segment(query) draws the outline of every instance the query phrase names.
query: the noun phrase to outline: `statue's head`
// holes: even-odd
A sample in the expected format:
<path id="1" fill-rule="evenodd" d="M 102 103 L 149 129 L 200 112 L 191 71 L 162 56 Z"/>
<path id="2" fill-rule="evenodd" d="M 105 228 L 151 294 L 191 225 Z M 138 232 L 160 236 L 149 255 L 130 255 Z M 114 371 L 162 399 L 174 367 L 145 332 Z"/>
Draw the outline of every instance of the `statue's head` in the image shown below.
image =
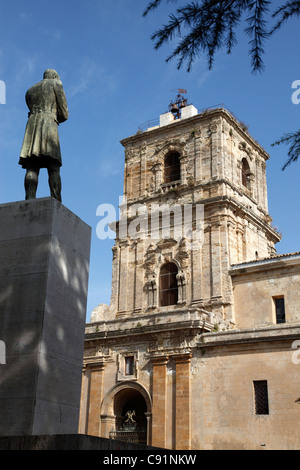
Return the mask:
<path id="1" fill-rule="evenodd" d="M 44 72 L 43 77 L 45 79 L 58 79 L 60 80 L 59 74 L 53 69 L 48 69 Z"/>

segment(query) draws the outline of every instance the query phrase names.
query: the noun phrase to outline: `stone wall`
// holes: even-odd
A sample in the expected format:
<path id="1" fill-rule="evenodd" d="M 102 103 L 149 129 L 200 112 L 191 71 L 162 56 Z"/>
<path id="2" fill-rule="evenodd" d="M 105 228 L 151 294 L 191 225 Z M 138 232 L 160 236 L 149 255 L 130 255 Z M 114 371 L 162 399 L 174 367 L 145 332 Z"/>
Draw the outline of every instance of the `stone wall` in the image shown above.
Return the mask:
<path id="1" fill-rule="evenodd" d="M 298 449 L 300 444 L 298 434 L 300 406 L 297 402 L 300 388 L 299 363 L 292 359 L 296 349 L 294 343 L 300 336 L 299 324 L 272 325 L 253 329 L 218 330 L 203 333 L 204 323 L 197 320 L 197 316 L 190 316 L 190 324 L 181 325 L 162 319 L 151 326 L 141 322 L 139 326 L 136 320 L 126 321 L 128 330 L 120 319 L 114 330 L 112 324 L 101 325 L 93 324 L 87 327 L 85 363 L 85 390 L 91 389 L 91 393 L 82 396 L 82 400 L 88 403 L 86 415 L 81 417 L 82 424 L 87 423 L 91 433 L 90 423 L 98 418 L 93 434 L 108 437 L 116 425 L 115 399 L 126 391 L 128 399 L 133 390 L 143 394 L 147 405 L 147 414 L 149 418 L 148 444 L 169 449 L 196 449 L 200 450 L 223 449 Z M 255 415 L 253 381 L 266 380 L 268 385 L 269 415 Z M 121 361 L 128 354 L 136 354 L 137 365 L 133 377 L 119 375 Z M 97 361 L 103 364 L 101 385 L 95 388 L 93 374 L 99 374 L 95 365 Z M 101 334 L 95 335 L 97 327 L 101 326 Z M 83 426 L 79 432 L 87 432 Z"/>
<path id="2" fill-rule="evenodd" d="M 228 333 L 217 333 L 211 336 L 211 343 L 206 344 L 209 338 L 204 338 L 200 350 L 201 354 L 194 356 L 192 366 L 192 410 L 193 448 L 197 449 L 270 450 L 298 450 L 300 446 L 299 429 L 300 407 L 298 403 L 300 385 L 299 364 L 293 363 L 293 342 L 299 331 L 299 327 L 294 330 L 287 328 L 281 331 L 282 337 L 290 335 L 290 340 L 276 340 L 276 330 L 268 329 L 257 331 L 240 332 L 232 336 Z M 267 380 L 268 389 L 269 414 L 255 415 L 253 381 Z"/>
<path id="3" fill-rule="evenodd" d="M 300 273 L 300 258 L 299 254 L 283 255 L 262 261 L 234 266 L 231 270 L 234 290 L 235 319 L 238 328 L 256 328 L 265 325 L 276 324 L 275 307 L 274 299 L 280 297 L 284 297 L 286 321 L 288 323 L 295 323 L 300 321 L 299 303 L 300 301 L 300 289 L 299 285 Z"/>

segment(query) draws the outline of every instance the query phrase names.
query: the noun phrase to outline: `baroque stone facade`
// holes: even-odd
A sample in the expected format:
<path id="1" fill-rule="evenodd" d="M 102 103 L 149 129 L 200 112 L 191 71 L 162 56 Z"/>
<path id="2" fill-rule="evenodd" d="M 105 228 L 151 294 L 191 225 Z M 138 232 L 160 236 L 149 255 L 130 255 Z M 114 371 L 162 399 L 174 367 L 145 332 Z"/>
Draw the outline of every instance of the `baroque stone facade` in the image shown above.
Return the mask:
<path id="1" fill-rule="evenodd" d="M 79 432 L 124 440 L 132 440 L 170 449 L 220 449 L 299 448 L 299 407 L 300 383 L 296 346 L 300 331 L 299 299 L 300 254 L 276 255 L 275 244 L 281 240 L 268 213 L 266 166 L 269 156 L 230 112 L 223 108 L 211 109 L 199 114 L 193 106 L 186 106 L 177 120 L 170 112 L 161 116 L 159 125 L 125 139 L 124 194 L 120 219 L 116 224 L 116 238 L 113 250 L 112 290 L 110 306 L 101 305 L 95 309 L 86 328 L 81 412 Z"/>

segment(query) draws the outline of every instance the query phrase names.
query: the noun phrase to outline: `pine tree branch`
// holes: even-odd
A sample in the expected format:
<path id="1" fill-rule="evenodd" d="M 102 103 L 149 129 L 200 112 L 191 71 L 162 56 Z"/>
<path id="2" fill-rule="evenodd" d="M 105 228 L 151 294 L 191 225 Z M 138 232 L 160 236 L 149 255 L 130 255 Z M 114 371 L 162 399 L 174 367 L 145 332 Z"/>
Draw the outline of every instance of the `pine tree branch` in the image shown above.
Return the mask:
<path id="1" fill-rule="evenodd" d="M 243 13 L 248 13 L 246 20 L 247 25 L 245 32 L 250 38 L 249 42 L 252 72 L 263 71 L 263 62 L 262 58 L 264 53 L 263 46 L 265 41 L 289 19 L 300 16 L 300 1 L 287 1 L 272 14 L 272 18 L 276 18 L 277 22 L 271 31 L 267 31 L 267 23 L 265 19 L 270 7 L 271 2 L 266 0 L 212 0 L 190 1 L 185 6 L 177 9 L 175 14 L 169 16 L 169 22 L 151 36 L 157 50 L 166 42 L 178 35 L 179 41 L 177 46 L 167 59 L 167 61 L 178 57 L 178 69 L 186 60 L 188 72 L 197 56 L 206 53 L 209 68 L 212 69 L 215 53 L 224 46 L 229 54 L 237 42 L 235 32 L 240 22 Z M 283 144 L 289 145 L 288 158 L 282 169 L 284 169 L 300 157 L 300 130 L 294 133 L 286 134 L 280 139 L 272 144 L 273 146 Z M 145 16 L 159 6 L 163 0 L 151 0 L 144 13 Z M 168 2 L 176 2 L 176 0 L 164 0 Z"/>
<path id="2" fill-rule="evenodd" d="M 163 0 L 152 0 L 147 6 L 143 14 L 144 17 L 147 16 L 148 13 L 154 10 L 161 4 Z M 168 4 L 172 2 L 174 3 L 178 0 L 166 0 Z"/>
<path id="3" fill-rule="evenodd" d="M 202 0 L 201 2 L 195 1 L 188 2 L 186 6 L 177 9 L 175 14 L 170 15 L 168 24 L 165 24 L 151 36 L 155 43 L 154 48 L 158 49 L 166 42 L 171 40 L 176 36 L 180 38 L 180 42 L 173 52 L 167 59 L 167 62 L 175 57 L 179 58 L 178 69 L 182 66 L 183 62 L 187 61 L 187 70 L 190 71 L 194 59 L 203 53 L 207 53 L 208 67 L 212 69 L 215 53 L 224 46 L 228 55 L 232 50 L 233 46 L 237 43 L 235 33 L 243 12 L 247 10 L 250 14 L 247 19 L 248 27 L 245 32 L 251 37 L 250 46 L 251 63 L 253 72 L 262 71 L 263 67 L 263 42 L 267 36 L 264 16 L 268 10 L 270 2 L 266 0 L 233 0 L 229 1 L 221 0 Z M 145 14 L 157 7 L 163 0 L 153 0 L 148 6 Z M 182 37 L 182 31 L 186 32 Z"/>
<path id="4" fill-rule="evenodd" d="M 227 50 L 227 54 L 231 54 L 233 46 L 237 44 L 237 41 L 234 29 L 238 26 L 240 18 L 238 13 L 234 11 L 230 11 L 228 15 L 228 34 L 225 40 L 226 50 Z"/>
<path id="5" fill-rule="evenodd" d="M 179 56 L 178 67 L 180 69 L 185 59 L 188 63 L 187 70 L 190 71 L 192 63 L 195 57 L 207 52 L 209 68 L 212 68 L 213 59 L 216 51 L 226 43 L 229 54 L 235 41 L 235 36 L 233 33 L 233 27 L 237 25 L 240 14 L 235 13 L 232 9 L 236 1 L 214 0 L 204 0 L 200 6 L 198 2 L 191 2 L 184 7 L 177 9 L 176 15 L 170 15 L 168 24 L 163 26 L 152 35 L 152 40 L 155 40 L 155 48 L 158 49 L 166 42 L 173 39 L 175 35 L 181 37 L 181 31 L 184 29 L 188 33 L 182 37 L 178 45 L 171 55 L 167 59 L 167 61 Z M 229 31 L 227 36 L 224 41 L 225 30 Z"/>
<path id="6" fill-rule="evenodd" d="M 272 146 L 284 144 L 289 145 L 288 156 L 289 157 L 287 161 L 282 168 L 283 171 L 293 162 L 297 161 L 300 155 L 300 130 L 296 131 L 298 132 L 284 134 L 279 140 L 274 142 Z"/>
<path id="7" fill-rule="evenodd" d="M 271 31 L 267 30 L 266 16 L 269 12 L 271 2 L 266 0 L 234 0 L 230 1 L 220 0 L 207 0 L 191 1 L 187 0 L 185 7 L 178 8 L 174 14 L 170 15 L 168 24 L 164 25 L 152 35 L 156 49 L 177 36 L 180 41 L 173 53 L 168 57 L 167 61 L 175 57 L 179 58 L 179 69 L 186 60 L 188 65 L 187 69 L 190 70 L 195 57 L 205 53 L 207 56 L 209 68 L 211 69 L 216 52 L 223 47 L 229 55 L 237 42 L 235 34 L 243 13 L 248 13 L 246 20 L 247 26 L 244 30 L 249 37 L 249 54 L 251 58 L 251 68 L 253 73 L 262 72 L 264 68 L 263 57 L 265 40 L 290 18 L 300 15 L 300 1 L 293 0 L 287 1 L 270 16 L 279 20 Z M 152 0 L 147 5 L 144 16 L 158 7 L 164 0 Z M 165 0 L 167 3 L 171 2 L 175 4 L 176 0 Z"/>
<path id="8" fill-rule="evenodd" d="M 287 3 L 283 5 L 275 11 L 272 15 L 273 18 L 279 17 L 279 19 L 277 23 L 273 28 L 270 33 L 271 34 L 272 34 L 276 31 L 289 19 L 296 16 L 299 17 L 300 15 L 300 1 L 288 1 Z"/>
<path id="9" fill-rule="evenodd" d="M 264 52 L 263 47 L 263 43 L 268 35 L 266 31 L 266 22 L 263 17 L 268 10 L 270 2 L 265 0 L 256 0 L 249 5 L 250 15 L 246 20 L 249 26 L 245 30 L 248 35 L 253 38 L 249 43 L 251 47 L 249 53 L 252 59 L 251 63 L 253 72 L 262 72 L 264 67 L 263 65 L 262 56 Z"/>

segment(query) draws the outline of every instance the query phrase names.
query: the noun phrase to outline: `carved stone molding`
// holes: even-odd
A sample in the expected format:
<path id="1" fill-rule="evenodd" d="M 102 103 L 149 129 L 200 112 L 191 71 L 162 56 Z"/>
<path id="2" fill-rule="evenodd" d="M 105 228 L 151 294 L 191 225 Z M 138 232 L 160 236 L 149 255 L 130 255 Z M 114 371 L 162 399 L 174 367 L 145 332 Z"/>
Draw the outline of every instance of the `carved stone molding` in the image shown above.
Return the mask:
<path id="1" fill-rule="evenodd" d="M 155 354 L 150 357 L 151 360 L 153 365 L 156 366 L 164 366 L 168 364 L 169 360 L 169 356 L 167 355 L 163 355 L 158 353 L 157 355 Z"/>
<path id="2" fill-rule="evenodd" d="M 176 354 L 172 357 L 174 358 L 176 364 L 183 363 L 190 363 L 192 358 L 192 353 L 188 352 L 189 353 L 184 353 Z"/>
<path id="3" fill-rule="evenodd" d="M 151 278 L 146 281 L 145 288 L 147 293 L 148 303 L 148 308 L 156 308 L 157 306 L 158 300 L 157 289 L 157 285 L 156 276 L 153 274 Z"/>
<path id="4" fill-rule="evenodd" d="M 104 370 L 106 362 L 105 358 L 103 356 L 99 357 L 95 357 L 95 356 L 91 358 L 85 358 L 83 362 L 83 367 L 84 365 L 85 370 L 89 370 L 93 372 L 100 371 Z"/>
<path id="5" fill-rule="evenodd" d="M 128 350 L 129 351 L 124 351 L 117 356 L 117 380 L 118 382 L 122 381 L 135 380 L 133 381 L 138 380 L 139 367 L 138 366 L 139 358 L 138 351 L 134 351 Z M 125 365 L 125 358 L 127 357 L 133 357 L 134 362 L 133 367 L 133 374 L 126 374 Z"/>

